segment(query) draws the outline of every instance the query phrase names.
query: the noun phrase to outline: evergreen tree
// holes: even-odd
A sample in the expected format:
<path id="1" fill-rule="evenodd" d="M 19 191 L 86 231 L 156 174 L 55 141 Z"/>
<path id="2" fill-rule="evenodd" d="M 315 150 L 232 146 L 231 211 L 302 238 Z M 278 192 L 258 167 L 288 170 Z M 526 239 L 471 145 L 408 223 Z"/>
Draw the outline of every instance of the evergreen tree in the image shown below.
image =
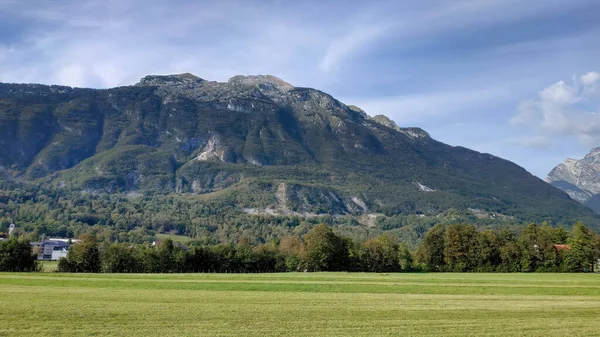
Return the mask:
<path id="1" fill-rule="evenodd" d="M 579 222 L 573 228 L 568 241 L 570 248 L 565 255 L 565 269 L 569 271 L 586 272 L 594 271 L 594 266 L 597 262 L 598 258 L 598 252 L 595 248 L 594 236 L 583 224 Z"/>
<path id="2" fill-rule="evenodd" d="M 541 256 L 538 241 L 539 227 L 535 224 L 529 224 L 523 231 L 519 237 L 518 240 L 519 251 L 521 252 L 521 271 L 527 272 L 531 272 L 536 271 L 541 261 Z"/>

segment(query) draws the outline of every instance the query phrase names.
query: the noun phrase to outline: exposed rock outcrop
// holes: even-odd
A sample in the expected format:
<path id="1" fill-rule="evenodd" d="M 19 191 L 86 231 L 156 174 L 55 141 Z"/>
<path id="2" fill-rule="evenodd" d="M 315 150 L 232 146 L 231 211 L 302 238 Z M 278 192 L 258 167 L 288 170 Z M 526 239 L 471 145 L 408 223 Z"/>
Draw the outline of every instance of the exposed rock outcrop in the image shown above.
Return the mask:
<path id="1" fill-rule="evenodd" d="M 595 212 L 600 214 L 600 147 L 594 149 L 581 160 L 569 158 L 554 168 L 545 180 L 556 187 L 565 191 L 573 199 L 578 201 L 594 210 Z"/>

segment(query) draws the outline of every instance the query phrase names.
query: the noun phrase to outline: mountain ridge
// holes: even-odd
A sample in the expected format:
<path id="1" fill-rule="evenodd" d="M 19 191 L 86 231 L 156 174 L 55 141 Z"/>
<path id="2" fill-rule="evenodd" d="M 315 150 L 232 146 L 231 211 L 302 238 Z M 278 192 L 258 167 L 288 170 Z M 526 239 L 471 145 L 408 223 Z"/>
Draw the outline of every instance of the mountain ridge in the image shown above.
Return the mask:
<path id="1" fill-rule="evenodd" d="M 597 217 L 563 193 L 548 185 L 519 166 L 504 159 L 436 141 L 423 129 L 400 127 L 383 115 L 371 117 L 358 107 L 346 105 L 318 89 L 296 87 L 271 75 L 235 76 L 225 82 L 212 82 L 187 73 L 174 75 L 148 75 L 135 85 L 106 89 L 93 89 L 23 84 L 0 84 L 0 163 L 13 179 L 52 189 L 71 189 L 85 192 L 131 195 L 207 195 L 217 192 L 232 196 L 238 213 L 251 208 L 262 214 L 330 214 L 360 216 L 364 214 L 379 214 L 387 216 L 417 214 L 433 216 L 455 209 L 478 214 L 498 214 L 515 221 L 549 221 L 556 224 L 583 219 L 596 223 Z"/>
<path id="2" fill-rule="evenodd" d="M 571 158 L 567 158 L 564 162 L 556 166 L 548 175 L 546 181 L 556 187 L 568 193 L 570 197 L 587 206 L 600 215 L 600 146 L 593 149 L 580 160 Z"/>

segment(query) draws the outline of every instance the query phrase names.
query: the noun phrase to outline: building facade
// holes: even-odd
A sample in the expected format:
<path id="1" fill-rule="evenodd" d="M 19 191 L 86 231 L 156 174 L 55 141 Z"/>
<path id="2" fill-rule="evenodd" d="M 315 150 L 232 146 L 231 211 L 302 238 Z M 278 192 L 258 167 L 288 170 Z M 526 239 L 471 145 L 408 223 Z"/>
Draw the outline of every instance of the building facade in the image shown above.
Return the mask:
<path id="1" fill-rule="evenodd" d="M 71 245 L 67 239 L 47 239 L 42 238 L 41 242 L 31 242 L 31 246 L 38 249 L 34 250 L 38 252 L 38 260 L 58 260 L 62 257 L 66 257 Z"/>

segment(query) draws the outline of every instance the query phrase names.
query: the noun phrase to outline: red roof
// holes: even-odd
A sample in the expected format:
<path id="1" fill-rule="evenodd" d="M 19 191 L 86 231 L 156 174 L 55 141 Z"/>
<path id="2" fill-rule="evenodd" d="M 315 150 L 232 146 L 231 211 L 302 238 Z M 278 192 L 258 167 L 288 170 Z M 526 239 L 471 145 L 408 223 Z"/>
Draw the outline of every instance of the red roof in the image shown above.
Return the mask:
<path id="1" fill-rule="evenodd" d="M 554 246 L 557 251 L 566 250 L 571 250 L 571 246 L 566 244 L 555 244 Z"/>

